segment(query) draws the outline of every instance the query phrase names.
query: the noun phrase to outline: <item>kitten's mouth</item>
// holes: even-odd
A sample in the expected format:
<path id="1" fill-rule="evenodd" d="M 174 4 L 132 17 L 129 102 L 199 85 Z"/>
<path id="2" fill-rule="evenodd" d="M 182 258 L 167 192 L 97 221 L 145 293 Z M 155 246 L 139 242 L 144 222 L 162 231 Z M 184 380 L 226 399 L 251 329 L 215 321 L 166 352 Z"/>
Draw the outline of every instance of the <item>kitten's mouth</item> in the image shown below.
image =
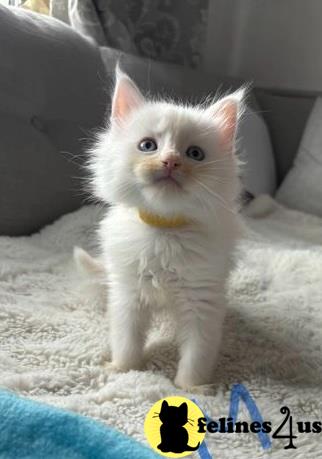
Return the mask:
<path id="1" fill-rule="evenodd" d="M 182 187 L 178 180 L 171 175 L 166 175 L 168 176 L 163 176 L 154 178 L 154 184 L 160 184 L 166 186 L 171 186 L 182 189 Z"/>

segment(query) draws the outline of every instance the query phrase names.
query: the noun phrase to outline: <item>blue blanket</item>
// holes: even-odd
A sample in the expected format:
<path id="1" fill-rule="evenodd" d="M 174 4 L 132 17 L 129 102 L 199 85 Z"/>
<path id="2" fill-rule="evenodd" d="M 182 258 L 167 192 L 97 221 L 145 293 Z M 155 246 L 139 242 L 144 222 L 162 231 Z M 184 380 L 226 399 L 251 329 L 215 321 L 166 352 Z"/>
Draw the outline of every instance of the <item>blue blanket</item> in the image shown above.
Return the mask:
<path id="1" fill-rule="evenodd" d="M 155 459 L 161 457 L 152 451 L 134 440 L 115 430 L 84 416 L 80 416 L 69 412 L 16 396 L 6 391 L 0 391 L 0 459 L 7 459 L 90 459 Z"/>

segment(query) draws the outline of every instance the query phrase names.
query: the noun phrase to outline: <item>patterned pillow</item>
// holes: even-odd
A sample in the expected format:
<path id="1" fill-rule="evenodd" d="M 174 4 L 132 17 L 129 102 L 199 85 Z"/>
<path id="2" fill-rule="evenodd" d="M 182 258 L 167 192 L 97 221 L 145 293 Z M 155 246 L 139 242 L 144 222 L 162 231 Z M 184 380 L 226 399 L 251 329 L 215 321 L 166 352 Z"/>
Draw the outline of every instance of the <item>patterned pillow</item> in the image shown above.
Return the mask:
<path id="1" fill-rule="evenodd" d="M 132 54 L 152 59 L 174 63 L 196 68 L 200 64 L 202 51 L 206 36 L 208 0 L 163 1 L 145 0 L 72 0 L 69 14 L 72 26 L 95 39 L 100 46 L 108 46 Z"/>

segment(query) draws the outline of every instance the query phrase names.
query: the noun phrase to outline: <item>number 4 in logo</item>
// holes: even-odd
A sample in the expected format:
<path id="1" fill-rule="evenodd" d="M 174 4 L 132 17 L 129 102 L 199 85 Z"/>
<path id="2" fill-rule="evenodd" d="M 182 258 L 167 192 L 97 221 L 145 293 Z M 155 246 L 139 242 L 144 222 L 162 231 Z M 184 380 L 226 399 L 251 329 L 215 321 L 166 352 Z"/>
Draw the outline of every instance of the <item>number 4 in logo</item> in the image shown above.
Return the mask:
<path id="1" fill-rule="evenodd" d="M 289 443 L 288 445 L 283 448 L 285 449 L 296 449 L 296 447 L 293 442 L 294 441 L 292 440 L 297 438 L 297 436 L 293 435 L 293 419 L 291 415 L 290 414 L 290 410 L 287 406 L 283 406 L 280 410 L 281 414 L 285 414 L 286 415 L 284 419 L 272 436 L 272 438 L 281 439 L 289 439 Z M 279 435 L 279 434 L 285 425 L 288 421 L 289 419 L 289 435 L 283 434 Z"/>

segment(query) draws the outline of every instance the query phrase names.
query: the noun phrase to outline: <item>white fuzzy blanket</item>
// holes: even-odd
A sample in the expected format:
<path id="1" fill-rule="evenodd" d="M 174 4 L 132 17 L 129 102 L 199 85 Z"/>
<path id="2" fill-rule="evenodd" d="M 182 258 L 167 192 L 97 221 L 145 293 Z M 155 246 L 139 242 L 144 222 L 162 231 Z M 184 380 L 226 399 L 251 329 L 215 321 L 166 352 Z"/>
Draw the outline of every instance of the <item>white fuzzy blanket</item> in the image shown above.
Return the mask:
<path id="1" fill-rule="evenodd" d="M 172 341 L 171 329 L 166 321 L 152 333 L 148 347 L 149 361 L 147 371 L 122 374 L 111 374 L 104 364 L 108 357 L 108 325 L 105 317 L 104 292 L 81 277 L 76 271 L 72 258 L 72 249 L 75 244 L 93 251 L 95 238 L 94 228 L 100 212 L 91 205 L 61 219 L 38 234 L 21 238 L 0 238 L 0 341 L 0 384 L 23 395 L 97 418 L 144 442 L 143 424 L 145 416 L 152 403 L 168 395 L 182 394 L 172 383 L 176 365 L 176 354 Z M 322 220 L 317 218 L 282 208 L 268 197 L 259 197 L 248 207 L 250 234 L 241 244 L 239 265 L 232 275 L 229 292 L 231 302 L 226 320 L 223 348 L 212 395 L 193 395 L 213 418 L 228 415 L 230 386 L 241 381 L 254 396 L 264 418 L 278 425 L 283 417 L 279 412 L 280 406 L 287 405 L 291 408 L 294 421 L 322 420 Z M 255 434 L 207 434 L 207 445 L 215 458 L 245 459 L 271 457 L 270 453 L 264 452 Z M 300 434 L 295 441 L 297 449 L 289 451 L 282 449 L 288 440 L 273 440 L 273 458 L 315 459 L 322 456 L 322 434 Z M 242 409 L 238 419 L 249 420 L 247 410 Z"/>

